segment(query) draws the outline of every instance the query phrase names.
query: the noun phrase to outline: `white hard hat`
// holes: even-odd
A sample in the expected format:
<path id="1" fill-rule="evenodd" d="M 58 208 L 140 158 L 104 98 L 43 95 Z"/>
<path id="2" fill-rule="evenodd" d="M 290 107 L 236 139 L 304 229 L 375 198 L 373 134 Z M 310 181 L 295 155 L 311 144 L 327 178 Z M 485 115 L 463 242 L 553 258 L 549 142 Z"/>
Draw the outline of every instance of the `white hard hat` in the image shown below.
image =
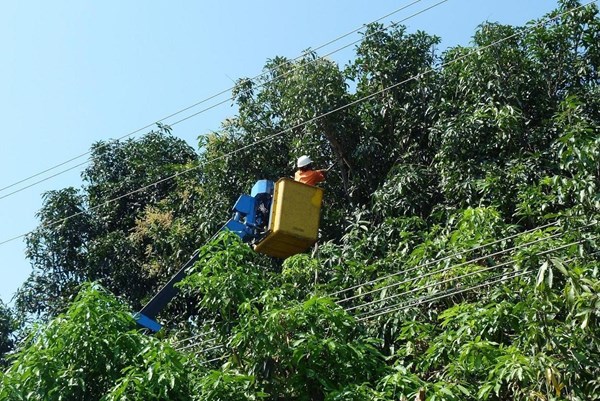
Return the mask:
<path id="1" fill-rule="evenodd" d="M 309 156 L 304 155 L 300 157 L 299 157 L 297 161 L 297 167 L 299 168 L 304 167 L 312 163 L 312 161 Z"/>

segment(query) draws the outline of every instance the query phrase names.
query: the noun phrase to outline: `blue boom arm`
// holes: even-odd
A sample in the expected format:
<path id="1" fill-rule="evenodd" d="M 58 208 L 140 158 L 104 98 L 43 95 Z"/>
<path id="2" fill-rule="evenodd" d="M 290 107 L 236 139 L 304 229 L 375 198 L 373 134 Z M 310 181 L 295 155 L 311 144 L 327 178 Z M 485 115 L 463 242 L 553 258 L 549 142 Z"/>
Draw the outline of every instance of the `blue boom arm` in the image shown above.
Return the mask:
<path id="1" fill-rule="evenodd" d="M 243 194 L 237 200 L 232 210 L 233 216 L 219 231 L 228 230 L 236 234 L 246 243 L 255 243 L 263 237 L 268 226 L 274 187 L 274 182 L 267 180 L 259 180 L 254 185 L 250 195 Z M 198 259 L 198 250 L 192 256 L 159 291 L 134 317 L 139 326 L 146 328 L 154 332 L 160 331 L 161 326 L 156 320 L 157 316 L 176 295 L 178 291 L 175 285 L 186 277 L 189 270 Z"/>

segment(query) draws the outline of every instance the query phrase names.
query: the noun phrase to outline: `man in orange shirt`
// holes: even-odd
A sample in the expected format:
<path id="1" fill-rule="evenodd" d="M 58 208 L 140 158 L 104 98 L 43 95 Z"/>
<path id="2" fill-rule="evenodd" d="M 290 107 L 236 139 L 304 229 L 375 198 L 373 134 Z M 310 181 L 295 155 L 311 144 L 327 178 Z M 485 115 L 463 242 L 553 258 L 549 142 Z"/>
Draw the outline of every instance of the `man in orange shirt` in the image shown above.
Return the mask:
<path id="1" fill-rule="evenodd" d="M 313 170 L 312 160 L 308 156 L 304 155 L 299 157 L 297 161 L 297 165 L 298 169 L 295 174 L 295 180 L 308 185 L 314 186 L 318 183 L 324 181 L 325 179 L 326 170 Z"/>

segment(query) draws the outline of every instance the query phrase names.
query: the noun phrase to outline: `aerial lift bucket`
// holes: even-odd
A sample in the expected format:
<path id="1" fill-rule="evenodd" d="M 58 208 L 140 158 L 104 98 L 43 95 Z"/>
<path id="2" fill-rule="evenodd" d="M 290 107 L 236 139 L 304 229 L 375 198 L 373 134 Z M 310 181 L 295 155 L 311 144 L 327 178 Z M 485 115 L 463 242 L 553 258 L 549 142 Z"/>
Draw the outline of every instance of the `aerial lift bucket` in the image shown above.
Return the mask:
<path id="1" fill-rule="evenodd" d="M 318 237 L 318 232 L 323 194 L 323 189 L 305 184 L 286 178 L 282 178 L 276 182 L 275 186 L 267 235 L 254 246 L 255 251 L 274 257 L 283 258 L 303 252 L 315 243 Z"/>

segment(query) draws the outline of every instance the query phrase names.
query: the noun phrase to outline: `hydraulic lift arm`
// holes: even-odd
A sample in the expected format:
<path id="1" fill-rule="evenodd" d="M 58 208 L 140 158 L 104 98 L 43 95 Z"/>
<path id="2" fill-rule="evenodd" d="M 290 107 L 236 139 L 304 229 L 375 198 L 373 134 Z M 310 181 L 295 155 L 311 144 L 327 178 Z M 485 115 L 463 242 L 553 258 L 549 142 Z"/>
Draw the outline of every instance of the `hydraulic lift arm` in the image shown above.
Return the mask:
<path id="1" fill-rule="evenodd" d="M 174 285 L 186 277 L 189 269 L 198 259 L 199 255 L 199 249 L 192 256 L 179 270 L 140 311 L 135 315 L 135 319 L 138 324 L 151 330 L 157 332 L 160 330 L 161 326 L 156 320 L 157 316 L 164 308 L 177 294 L 178 290 Z"/>

